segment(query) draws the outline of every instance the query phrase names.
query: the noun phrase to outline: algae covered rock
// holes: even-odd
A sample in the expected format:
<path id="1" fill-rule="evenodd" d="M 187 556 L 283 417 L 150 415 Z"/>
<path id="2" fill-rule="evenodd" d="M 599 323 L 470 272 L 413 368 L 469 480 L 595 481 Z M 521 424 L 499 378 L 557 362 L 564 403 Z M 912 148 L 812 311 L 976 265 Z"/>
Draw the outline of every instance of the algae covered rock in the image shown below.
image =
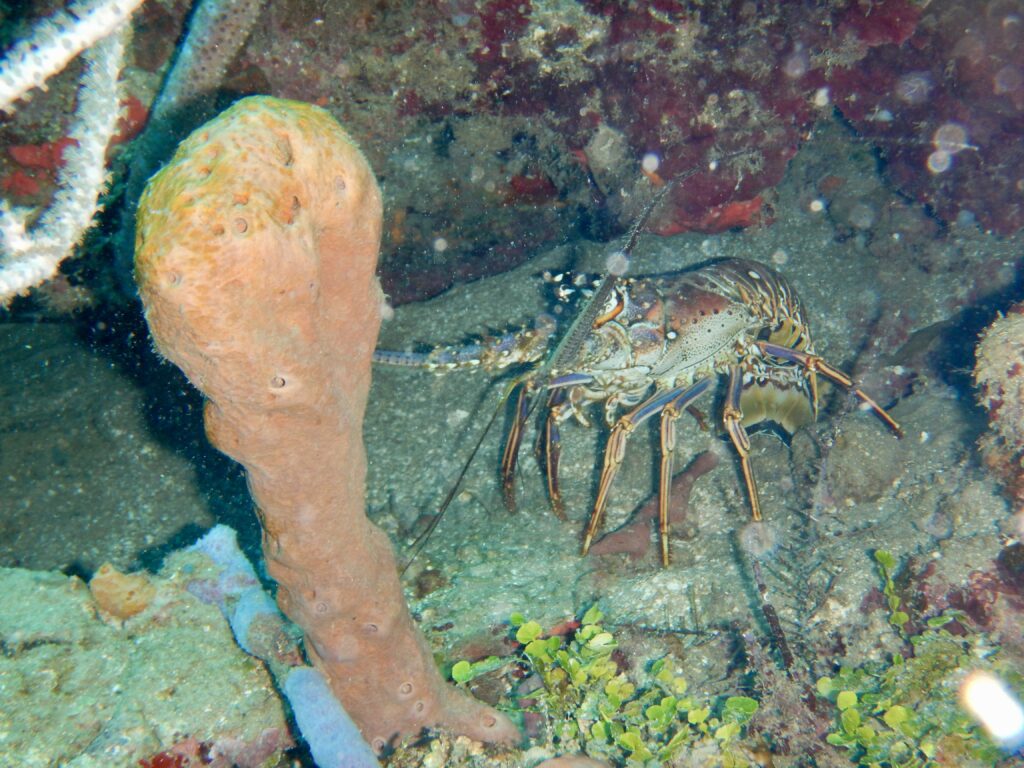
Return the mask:
<path id="1" fill-rule="evenodd" d="M 838 430 L 834 445 L 830 453 L 826 471 L 831 492 L 837 501 L 857 504 L 875 501 L 887 493 L 906 468 L 906 453 L 904 444 L 880 434 L 877 425 L 854 414 L 855 418 L 848 418 L 842 421 L 842 429 Z"/>
<path id="2" fill-rule="evenodd" d="M 0 657 L 0 768 L 30 768 L 59 765 L 69 768 L 132 768 L 163 753 L 183 761 L 192 755 L 206 754 L 209 766 L 276 766 L 292 742 L 281 705 L 265 667 L 240 650 L 217 607 L 204 604 L 186 590 L 190 565 L 186 563 L 151 581 L 156 593 L 144 611 L 124 621 L 102 613 L 83 581 L 59 573 L 0 568 L 0 644 L 5 652 Z"/>

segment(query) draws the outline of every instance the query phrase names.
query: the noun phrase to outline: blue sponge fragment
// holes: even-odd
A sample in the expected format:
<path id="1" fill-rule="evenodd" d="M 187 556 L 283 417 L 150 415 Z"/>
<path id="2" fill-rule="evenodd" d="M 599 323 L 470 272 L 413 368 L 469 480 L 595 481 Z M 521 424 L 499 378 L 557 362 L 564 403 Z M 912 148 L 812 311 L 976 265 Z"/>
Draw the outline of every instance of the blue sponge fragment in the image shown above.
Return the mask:
<path id="1" fill-rule="evenodd" d="M 318 768 L 380 768 L 374 753 L 332 692 L 320 672 L 310 667 L 295 667 L 288 673 L 283 686 L 283 691 L 290 704 L 300 731 L 308 745 Z M 217 604 L 228 619 L 239 646 L 251 654 L 265 659 L 265 649 L 253 648 L 248 632 L 254 621 L 265 615 L 284 621 L 273 599 L 263 591 L 252 565 L 238 547 L 236 532 L 227 526 L 217 525 L 189 549 L 209 556 L 222 570 L 216 580 L 194 584 L 189 588 L 204 602 Z"/>
<path id="2" fill-rule="evenodd" d="M 222 570 L 216 581 L 196 582 L 188 588 L 204 602 L 217 604 L 229 622 L 238 643 L 247 653 L 262 658 L 266 657 L 266 649 L 255 648 L 249 638 L 249 630 L 254 620 L 264 615 L 283 623 L 283 619 L 273 599 L 263 590 L 252 565 L 238 546 L 236 531 L 222 524 L 216 526 L 188 549 L 207 555 Z"/>
<path id="3" fill-rule="evenodd" d="M 239 645 L 248 653 L 255 656 L 262 657 L 264 650 L 253 645 L 249 638 L 249 630 L 253 621 L 263 616 L 268 616 L 283 622 L 281 615 L 276 604 L 270 596 L 259 587 L 254 587 L 242 591 L 228 618 L 232 630 Z"/>
<path id="4" fill-rule="evenodd" d="M 356 726 L 338 702 L 320 672 L 311 667 L 296 667 L 289 674 L 284 684 L 284 692 L 291 705 L 296 722 L 318 768 L 380 768 L 376 757 Z"/>

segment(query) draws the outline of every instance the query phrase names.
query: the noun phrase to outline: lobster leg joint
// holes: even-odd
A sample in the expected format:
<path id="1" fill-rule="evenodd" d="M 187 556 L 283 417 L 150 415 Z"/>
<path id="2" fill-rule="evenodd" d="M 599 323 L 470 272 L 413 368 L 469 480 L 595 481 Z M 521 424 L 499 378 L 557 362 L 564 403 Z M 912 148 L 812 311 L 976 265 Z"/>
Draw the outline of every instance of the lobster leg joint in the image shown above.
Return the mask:
<path id="1" fill-rule="evenodd" d="M 731 365 L 730 370 L 728 396 L 723 411 L 723 420 L 725 428 L 740 458 L 742 472 L 749 498 L 753 521 L 762 520 L 758 490 L 750 459 L 750 444 L 749 437 L 742 423 L 743 415 L 739 405 L 742 386 L 742 373 L 739 365 Z"/>
<path id="2" fill-rule="evenodd" d="M 766 354 L 793 362 L 804 367 L 810 380 L 816 407 L 817 399 L 817 391 L 815 374 L 820 373 L 834 383 L 849 391 L 878 416 L 893 432 L 898 438 L 902 438 L 904 433 L 898 422 L 894 420 L 884 408 L 854 384 L 851 378 L 819 356 L 765 342 L 760 340 L 757 345 Z"/>

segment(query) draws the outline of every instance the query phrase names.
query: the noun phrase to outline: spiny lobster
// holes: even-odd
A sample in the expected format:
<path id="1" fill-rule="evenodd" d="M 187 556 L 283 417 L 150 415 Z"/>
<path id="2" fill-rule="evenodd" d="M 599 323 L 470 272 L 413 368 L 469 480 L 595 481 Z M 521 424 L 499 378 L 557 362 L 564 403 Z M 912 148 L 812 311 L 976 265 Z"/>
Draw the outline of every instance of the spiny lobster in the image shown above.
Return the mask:
<path id="1" fill-rule="evenodd" d="M 662 453 L 659 488 L 659 525 L 661 562 L 669 564 L 669 494 L 678 417 L 722 376 L 728 379 L 721 419 L 739 458 L 753 519 L 762 520 L 761 504 L 750 460 L 749 426 L 771 419 L 790 433 L 817 417 L 819 376 L 850 391 L 900 437 L 903 433 L 895 420 L 844 373 L 815 354 L 809 328 L 798 296 L 784 277 L 766 265 L 751 260 L 728 259 L 676 274 L 634 279 L 618 278 L 580 338 L 578 350 L 555 352 L 557 363 L 540 366 L 515 380 L 518 397 L 502 460 L 501 474 L 506 507 L 515 510 L 515 471 L 524 428 L 538 392 L 547 392 L 544 444 L 549 495 L 555 513 L 565 519 L 558 483 L 559 425 L 570 417 L 588 427 L 587 405 L 603 401 L 606 421 L 612 429 L 605 448 L 597 496 L 584 536 L 581 553 L 586 554 L 599 528 L 629 437 L 644 421 L 660 415 Z M 553 323 L 544 320 L 532 329 L 470 347 L 440 350 L 416 357 L 379 352 L 378 362 L 417 365 L 437 370 L 481 366 L 489 370 L 540 360 L 552 335 Z M 621 407 L 629 408 L 623 416 L 616 416 Z"/>
<path id="2" fill-rule="evenodd" d="M 843 372 L 816 354 L 800 299 L 785 277 L 766 265 L 747 259 L 726 259 L 678 273 L 642 278 L 626 278 L 616 273 L 605 276 L 547 360 L 514 380 L 505 395 L 519 392 L 500 467 L 505 507 L 515 511 L 515 472 L 524 429 L 540 392 L 547 392 L 543 438 L 549 496 L 556 515 L 565 520 L 558 480 L 561 423 L 571 417 L 588 427 L 587 405 L 603 401 L 606 423 L 612 428 L 605 449 L 597 496 L 582 542 L 582 555 L 586 555 L 601 524 L 611 488 L 632 433 L 649 418 L 660 416 L 659 530 L 661 563 L 669 565 L 669 504 L 677 418 L 722 377 L 728 379 L 720 418 L 738 456 L 754 521 L 763 519 L 757 486 L 751 463 L 748 426 L 772 420 L 790 433 L 818 416 L 819 376 L 849 391 L 901 438 L 901 426 Z M 443 370 L 476 367 L 494 371 L 513 365 L 536 363 L 544 357 L 554 330 L 554 320 L 544 318 L 533 328 L 460 348 L 444 348 L 425 354 L 377 352 L 376 362 Z M 654 202 L 632 229 L 621 253 L 628 260 Z M 454 488 L 441 509 L 441 513 L 455 494 Z"/>

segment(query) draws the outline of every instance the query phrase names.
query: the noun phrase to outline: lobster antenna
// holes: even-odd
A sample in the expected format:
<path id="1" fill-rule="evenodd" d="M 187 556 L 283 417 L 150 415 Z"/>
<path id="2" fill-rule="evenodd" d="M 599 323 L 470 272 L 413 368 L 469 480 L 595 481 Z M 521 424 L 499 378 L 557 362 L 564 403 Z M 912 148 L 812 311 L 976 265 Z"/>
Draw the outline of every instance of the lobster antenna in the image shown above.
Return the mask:
<path id="1" fill-rule="evenodd" d="M 403 577 L 408 569 L 416 559 L 428 541 L 455 497 L 467 472 L 490 430 L 497 418 L 498 414 L 502 412 L 505 404 L 514 387 L 520 383 L 519 377 L 506 390 L 500 399 L 496 408 L 478 438 L 468 458 L 463 464 L 459 473 L 449 492 L 426 528 L 416 538 L 410 547 L 410 553 L 407 560 L 400 570 L 399 575 Z"/>

